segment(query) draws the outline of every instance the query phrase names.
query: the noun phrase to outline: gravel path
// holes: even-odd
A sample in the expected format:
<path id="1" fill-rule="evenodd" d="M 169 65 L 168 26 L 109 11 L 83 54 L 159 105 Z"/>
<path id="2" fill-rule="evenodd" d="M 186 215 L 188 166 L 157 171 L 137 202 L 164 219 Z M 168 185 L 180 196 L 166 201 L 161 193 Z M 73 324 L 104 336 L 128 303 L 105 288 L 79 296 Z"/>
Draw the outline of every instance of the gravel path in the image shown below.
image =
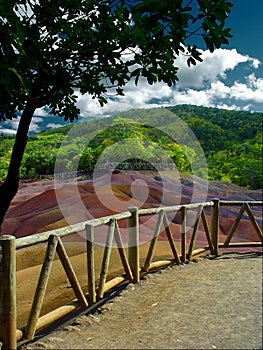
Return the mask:
<path id="1" fill-rule="evenodd" d="M 258 253 L 224 254 L 216 259 L 201 258 L 197 263 L 193 262 L 186 265 L 174 266 L 148 275 L 137 285 L 130 284 L 113 298 L 102 306 L 93 314 L 82 313 L 57 329 L 33 342 L 22 346 L 23 349 L 262 349 L 262 254 Z"/>

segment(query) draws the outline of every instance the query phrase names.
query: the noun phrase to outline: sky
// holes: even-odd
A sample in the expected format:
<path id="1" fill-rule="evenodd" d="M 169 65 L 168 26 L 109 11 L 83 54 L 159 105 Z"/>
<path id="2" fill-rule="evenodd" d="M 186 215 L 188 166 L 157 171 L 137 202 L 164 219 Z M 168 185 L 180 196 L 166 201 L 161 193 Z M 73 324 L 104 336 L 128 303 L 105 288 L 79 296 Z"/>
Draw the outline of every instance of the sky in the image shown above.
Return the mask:
<path id="1" fill-rule="evenodd" d="M 179 57 L 176 63 L 179 68 L 179 81 L 175 87 L 168 87 L 165 83 L 160 83 L 150 86 L 142 78 L 137 87 L 132 81 L 125 87 L 125 96 L 113 97 L 102 109 L 97 101 L 92 99 L 89 95 L 79 95 L 77 104 L 80 109 L 80 119 L 84 119 L 105 116 L 135 108 L 149 108 L 182 104 L 189 104 L 237 110 L 242 110 L 254 112 L 263 112 L 263 29 L 262 25 L 263 11 L 263 0 L 228 0 L 234 4 L 226 25 L 232 29 L 233 38 L 229 40 L 230 44 L 211 53 L 203 48 L 202 53 L 203 62 L 190 68 L 186 65 L 185 58 Z M 46 128 L 51 128 L 65 125 L 62 118 L 49 116 L 47 108 L 37 109 L 30 128 L 30 132 L 38 132 Z M 14 134 L 18 124 L 18 120 L 8 121 L 0 125 L 0 132 Z"/>

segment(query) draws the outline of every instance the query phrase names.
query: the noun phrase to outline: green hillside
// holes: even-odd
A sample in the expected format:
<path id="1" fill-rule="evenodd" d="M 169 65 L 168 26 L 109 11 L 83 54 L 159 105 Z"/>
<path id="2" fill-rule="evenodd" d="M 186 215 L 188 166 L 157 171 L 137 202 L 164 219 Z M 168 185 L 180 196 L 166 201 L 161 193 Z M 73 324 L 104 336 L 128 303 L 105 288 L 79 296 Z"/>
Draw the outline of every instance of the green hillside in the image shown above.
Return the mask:
<path id="1" fill-rule="evenodd" d="M 262 188 L 262 114 L 185 105 L 180 105 L 166 108 L 132 110 L 101 119 L 75 124 L 73 129 L 71 125 L 55 129 L 44 131 L 29 138 L 21 172 L 21 177 L 26 178 L 53 173 L 58 151 L 60 152 L 59 160 L 63 165 L 65 172 L 76 168 L 77 164 L 79 169 L 86 169 L 93 168 L 99 159 L 106 162 L 129 158 L 133 161 L 136 154 L 136 161 L 146 161 L 152 163 L 169 161 L 173 160 L 178 170 L 187 173 L 192 173 L 191 160 L 195 160 L 198 165 L 194 170 L 195 175 L 207 176 L 204 170 L 203 157 L 198 161 L 200 155 L 199 142 L 202 147 L 208 167 L 208 179 L 228 181 L 252 189 Z M 14 139 L 10 137 L 1 137 L 0 150 L 0 179 L 4 178 L 8 164 Z M 60 146 L 67 138 L 69 129 L 71 134 L 70 140 L 64 147 Z M 189 128 L 185 127 L 185 122 Z M 191 129 L 195 136 L 191 134 Z"/>

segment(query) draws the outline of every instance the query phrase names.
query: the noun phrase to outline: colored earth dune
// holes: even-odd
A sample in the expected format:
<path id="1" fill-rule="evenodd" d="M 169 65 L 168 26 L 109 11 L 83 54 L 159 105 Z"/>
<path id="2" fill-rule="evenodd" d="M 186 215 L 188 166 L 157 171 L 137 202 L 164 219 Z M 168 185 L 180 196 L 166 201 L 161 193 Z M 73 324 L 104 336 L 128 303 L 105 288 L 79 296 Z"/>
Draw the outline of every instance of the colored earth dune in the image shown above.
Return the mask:
<path id="1" fill-rule="evenodd" d="M 145 208 L 204 202 L 217 198 L 224 200 L 242 200 L 247 201 L 262 200 L 262 190 L 249 190 L 224 182 L 206 181 L 199 178 L 181 174 L 171 171 L 166 171 L 158 173 L 146 172 L 118 171 L 114 173 L 107 172 L 95 179 L 81 178 L 77 181 L 72 179 L 56 181 L 51 180 L 33 181 L 28 180 L 21 183 L 19 191 L 13 201 L 5 219 L 2 230 L 2 234 L 12 234 L 18 238 L 63 227 L 68 225 L 125 211 L 130 207 L 135 206 L 139 208 Z M 224 240 L 225 236 L 230 229 L 239 211 L 238 207 L 222 207 L 220 211 L 220 241 Z M 246 214 L 243 215 L 232 241 L 258 241 L 258 238 Z M 147 216 L 140 220 L 141 228 L 141 234 L 145 236 L 145 240 L 150 240 L 154 224 Z M 171 229 L 176 241 L 180 239 L 181 213 L 175 213 L 171 219 Z M 201 224 L 195 245 L 200 246 L 207 245 L 206 238 Z M 254 207 L 253 213 L 258 223 L 262 228 L 262 207 Z M 196 213 L 192 210 L 188 215 L 187 224 L 189 228 L 193 224 Z M 206 214 L 209 223 L 211 210 L 207 209 Z M 163 231 L 158 239 L 166 239 L 166 235 Z"/>

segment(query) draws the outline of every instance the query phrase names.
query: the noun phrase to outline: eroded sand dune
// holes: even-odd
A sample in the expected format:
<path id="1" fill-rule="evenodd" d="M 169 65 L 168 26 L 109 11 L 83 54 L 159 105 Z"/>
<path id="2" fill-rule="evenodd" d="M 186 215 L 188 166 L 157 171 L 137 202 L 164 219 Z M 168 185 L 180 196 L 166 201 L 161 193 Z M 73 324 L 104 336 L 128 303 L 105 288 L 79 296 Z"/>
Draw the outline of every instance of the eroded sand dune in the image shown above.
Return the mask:
<path id="1" fill-rule="evenodd" d="M 171 170 L 157 174 L 149 172 L 121 172 L 114 174 L 107 173 L 93 180 L 84 179 L 73 182 L 73 180 L 61 181 L 55 184 L 50 180 L 30 182 L 25 182 L 21 184 L 19 192 L 13 201 L 5 219 L 2 234 L 14 234 L 17 238 L 58 228 L 90 219 L 109 215 L 127 210 L 128 207 L 135 206 L 139 208 L 144 208 L 201 202 L 215 198 L 230 200 L 262 200 L 262 190 L 250 191 L 237 186 L 221 182 L 209 182 L 207 187 L 206 181 L 186 175 L 179 176 Z M 238 212 L 237 208 L 223 207 L 221 211 L 221 234 L 226 233 L 230 228 Z M 236 235 L 242 235 L 243 240 L 253 240 L 258 238 L 250 227 L 249 219 L 244 217 L 239 225 Z M 171 218 L 175 236 L 180 228 L 180 215 Z M 261 208 L 255 208 L 254 212 L 262 226 L 262 213 Z M 189 213 L 189 225 L 191 225 L 191 217 L 194 219 L 195 213 Z M 153 226 L 149 220 L 149 229 Z M 198 239 L 202 241 L 203 237 L 199 235 Z M 142 228 L 146 230 L 147 223 Z"/>

